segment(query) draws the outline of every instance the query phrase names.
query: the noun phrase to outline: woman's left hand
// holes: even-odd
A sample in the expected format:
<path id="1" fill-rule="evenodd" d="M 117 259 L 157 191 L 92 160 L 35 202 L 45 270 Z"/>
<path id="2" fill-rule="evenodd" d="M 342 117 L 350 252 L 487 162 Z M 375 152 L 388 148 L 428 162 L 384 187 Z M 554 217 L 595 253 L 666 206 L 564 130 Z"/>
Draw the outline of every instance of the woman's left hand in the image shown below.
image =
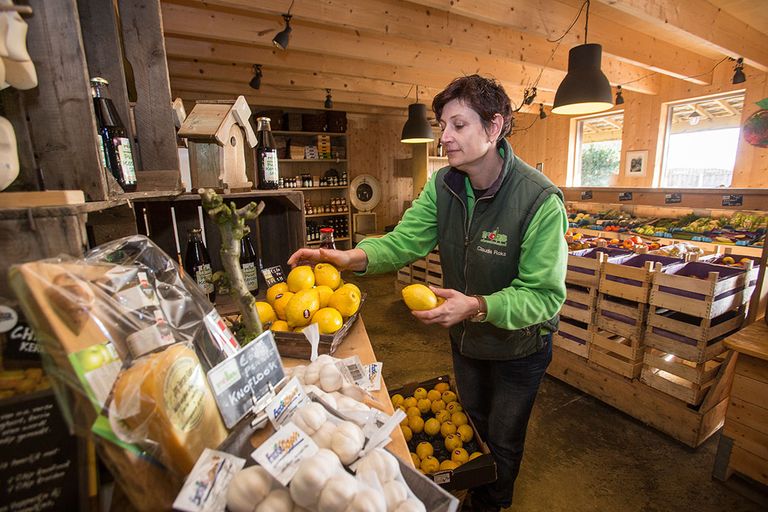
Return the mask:
<path id="1" fill-rule="evenodd" d="M 437 324 L 443 327 L 449 327 L 473 316 L 478 310 L 479 305 L 477 298 L 465 295 L 462 293 L 452 289 L 448 289 L 438 288 L 430 286 L 430 288 L 438 297 L 442 297 L 446 300 L 442 304 L 430 310 L 422 311 L 412 311 L 413 316 L 426 324 Z"/>

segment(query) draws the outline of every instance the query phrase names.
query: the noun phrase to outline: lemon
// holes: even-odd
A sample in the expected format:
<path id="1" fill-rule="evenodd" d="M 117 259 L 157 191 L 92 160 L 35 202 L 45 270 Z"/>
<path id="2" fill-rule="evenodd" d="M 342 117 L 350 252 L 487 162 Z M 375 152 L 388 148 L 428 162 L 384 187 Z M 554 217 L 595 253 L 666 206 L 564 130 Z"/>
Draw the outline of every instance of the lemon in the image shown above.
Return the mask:
<path id="1" fill-rule="evenodd" d="M 299 291 L 312 288 L 315 284 L 315 278 L 314 273 L 311 267 L 307 265 L 301 265 L 303 266 L 298 266 L 292 269 L 287 278 L 287 284 L 290 291 L 295 293 Z"/>
<path id="2" fill-rule="evenodd" d="M 320 334 L 333 334 L 341 328 L 343 324 L 343 320 L 341 315 L 337 310 L 326 307 L 318 310 L 312 317 L 311 323 L 318 323 Z"/>
<path id="3" fill-rule="evenodd" d="M 391 400 L 393 407 L 397 407 L 403 404 L 404 400 L 404 397 L 400 394 L 396 394 L 392 395 Z"/>
<path id="4" fill-rule="evenodd" d="M 284 292 L 277 295 L 273 304 L 277 317 L 282 320 L 286 320 L 286 307 L 291 298 L 295 295 L 291 292 Z"/>
<path id="5" fill-rule="evenodd" d="M 271 328 L 272 332 L 288 332 L 291 330 L 287 323 L 283 320 L 276 320 L 272 323 Z"/>
<path id="6" fill-rule="evenodd" d="M 443 401 L 447 404 L 450 402 L 454 402 L 458 399 L 457 398 L 456 394 L 452 391 L 446 391 L 442 393 L 442 397 Z"/>
<path id="7" fill-rule="evenodd" d="M 358 286 L 352 283 L 347 283 L 341 282 L 341 286 L 347 287 L 352 289 L 355 290 L 358 295 L 358 296 L 362 296 L 362 293 Z"/>
<path id="8" fill-rule="evenodd" d="M 427 474 L 435 472 L 439 469 L 439 462 L 434 456 L 429 456 L 421 461 L 420 468 L 423 472 Z"/>
<path id="9" fill-rule="evenodd" d="M 294 294 L 286 306 L 285 311 L 287 321 L 290 326 L 297 327 L 303 327 L 309 325 L 313 316 L 319 309 L 319 296 L 316 290 L 310 288 L 302 290 Z"/>
<path id="10" fill-rule="evenodd" d="M 424 428 L 424 432 L 429 435 L 433 436 L 439 433 L 441 424 L 437 419 L 433 418 L 429 418 L 425 423 Z"/>
<path id="11" fill-rule="evenodd" d="M 451 435 L 446 436 L 444 440 L 444 444 L 446 449 L 452 451 L 462 447 L 463 443 L 461 439 L 458 435 L 454 434 L 449 434 Z"/>
<path id="12" fill-rule="evenodd" d="M 264 325 L 277 320 L 276 314 L 272 306 L 267 302 L 257 301 L 255 304 L 260 321 Z"/>
<path id="13" fill-rule="evenodd" d="M 432 402 L 431 407 L 431 411 L 435 414 L 436 414 L 441 411 L 445 410 L 446 406 L 445 401 L 444 403 L 441 399 L 437 399 Z"/>
<path id="14" fill-rule="evenodd" d="M 463 411 L 463 408 L 458 402 L 454 401 L 455 402 L 450 402 L 446 404 L 446 410 L 452 414 L 454 413 Z"/>
<path id="15" fill-rule="evenodd" d="M 445 460 L 440 463 L 439 470 L 443 471 L 446 470 L 453 470 L 455 469 L 460 465 L 455 462 L 451 460 Z"/>
<path id="16" fill-rule="evenodd" d="M 295 327 L 293 330 L 293 332 L 298 333 L 302 333 L 304 328 L 305 327 L 300 326 L 299 327 Z"/>
<path id="17" fill-rule="evenodd" d="M 420 416 L 416 415 L 411 415 L 413 416 L 408 416 L 408 425 L 414 434 L 418 434 L 422 432 L 424 427 L 424 420 Z"/>
<path id="18" fill-rule="evenodd" d="M 411 396 L 405 398 L 402 404 L 406 409 L 410 407 L 414 407 L 417 406 L 417 399 Z"/>
<path id="19" fill-rule="evenodd" d="M 354 288 L 348 285 L 344 285 L 334 292 L 329 299 L 328 306 L 338 310 L 345 319 L 353 315 L 358 309 L 360 305 L 360 293 Z"/>
<path id="20" fill-rule="evenodd" d="M 441 393 L 435 389 L 431 389 L 427 394 L 427 398 L 432 401 L 440 400 L 441 398 Z"/>
<path id="21" fill-rule="evenodd" d="M 409 416 L 421 416 L 421 412 L 418 407 L 412 406 L 414 407 L 408 407 L 406 411 L 406 415 Z"/>
<path id="22" fill-rule="evenodd" d="M 417 446 L 416 451 L 417 455 L 423 460 L 428 457 L 434 455 L 434 449 L 431 443 L 427 442 L 420 442 Z"/>
<path id="23" fill-rule="evenodd" d="M 437 304 L 437 297 L 429 288 L 421 284 L 413 284 L 404 287 L 401 293 L 404 300 L 409 309 L 416 311 L 421 311 L 433 309 Z"/>
<path id="24" fill-rule="evenodd" d="M 412 438 L 413 434 L 411 430 L 408 426 L 402 426 L 401 424 L 401 430 L 406 441 L 407 442 L 409 442 Z"/>
<path id="25" fill-rule="evenodd" d="M 472 427 L 467 424 L 457 426 L 457 433 L 464 443 L 471 441 L 473 437 L 473 431 Z"/>
<path id="26" fill-rule="evenodd" d="M 417 405 L 418 408 L 422 414 L 428 413 L 431 409 L 431 401 L 425 398 L 426 399 L 422 399 L 418 400 Z"/>
<path id="27" fill-rule="evenodd" d="M 436 419 L 442 423 L 449 422 L 451 418 L 451 413 L 446 410 L 441 410 L 436 413 L 435 414 L 435 419 Z"/>
<path id="28" fill-rule="evenodd" d="M 464 425 L 465 425 L 469 422 L 465 413 L 460 411 L 456 411 L 451 416 L 451 422 L 458 427 Z"/>
<path id="29" fill-rule="evenodd" d="M 289 291 L 287 283 L 283 282 L 279 282 L 269 288 L 266 293 L 267 303 L 268 301 L 272 306 L 279 295 Z"/>
<path id="30" fill-rule="evenodd" d="M 469 460 L 469 455 L 464 448 L 453 449 L 451 456 L 451 460 L 459 464 L 463 464 Z"/>
<path id="31" fill-rule="evenodd" d="M 406 415 L 406 417 L 401 420 L 400 424 L 401 428 L 403 426 L 408 426 L 408 421 L 410 417 Z"/>
<path id="32" fill-rule="evenodd" d="M 446 421 L 441 424 L 441 433 L 445 438 L 449 435 L 457 433 L 456 432 L 456 426 L 450 421 Z"/>
<path id="33" fill-rule="evenodd" d="M 331 296 L 333 294 L 333 290 L 329 287 L 324 285 L 320 285 L 315 287 L 319 295 L 320 299 L 320 307 L 323 308 L 327 307 Z"/>
<path id="34" fill-rule="evenodd" d="M 422 387 L 420 387 L 415 389 L 412 396 L 418 400 L 422 399 L 427 398 L 427 390 Z"/>
<path id="35" fill-rule="evenodd" d="M 339 272 L 333 265 L 326 263 L 318 263 L 314 269 L 315 284 L 318 286 L 327 286 L 334 290 L 340 286 L 341 282 L 341 277 Z"/>
<path id="36" fill-rule="evenodd" d="M 483 455 L 481 452 L 473 452 L 469 457 L 468 461 L 469 460 L 473 460 Z"/>
<path id="37" fill-rule="evenodd" d="M 419 468 L 421 461 L 417 454 L 410 452 L 410 453 L 412 460 L 413 463 L 416 468 Z"/>
<path id="38" fill-rule="evenodd" d="M 446 382 L 441 382 L 437 384 L 436 384 L 434 388 L 437 391 L 441 393 L 450 390 L 450 385 Z"/>

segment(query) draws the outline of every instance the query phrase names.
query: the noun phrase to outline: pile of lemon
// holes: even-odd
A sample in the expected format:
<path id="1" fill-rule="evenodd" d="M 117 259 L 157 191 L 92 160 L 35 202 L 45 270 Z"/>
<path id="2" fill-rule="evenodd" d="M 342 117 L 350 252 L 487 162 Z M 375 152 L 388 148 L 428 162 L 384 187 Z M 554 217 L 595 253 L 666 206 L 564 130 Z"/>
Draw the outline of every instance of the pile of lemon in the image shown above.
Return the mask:
<path id="1" fill-rule="evenodd" d="M 271 286 L 266 293 L 267 302 L 256 302 L 256 307 L 263 326 L 274 331 L 294 331 L 299 332 L 310 323 L 317 323 L 321 334 L 333 334 L 341 328 L 345 320 L 356 313 L 360 306 L 361 293 L 358 287 L 350 283 L 343 283 L 340 272 L 333 265 L 326 263 L 319 263 L 314 268 L 306 265 L 298 266 L 291 270 L 286 281 Z"/>
<path id="2" fill-rule="evenodd" d="M 429 391 L 423 387 L 415 389 L 412 396 L 405 397 L 401 394 L 394 394 L 391 398 L 393 406 L 406 412 L 406 418 L 399 424 L 410 449 L 414 466 L 425 474 L 446 470 L 454 470 L 461 465 L 482 455 L 474 439 L 474 432 L 461 405 L 457 400 L 457 396 L 446 382 L 439 382 Z"/>

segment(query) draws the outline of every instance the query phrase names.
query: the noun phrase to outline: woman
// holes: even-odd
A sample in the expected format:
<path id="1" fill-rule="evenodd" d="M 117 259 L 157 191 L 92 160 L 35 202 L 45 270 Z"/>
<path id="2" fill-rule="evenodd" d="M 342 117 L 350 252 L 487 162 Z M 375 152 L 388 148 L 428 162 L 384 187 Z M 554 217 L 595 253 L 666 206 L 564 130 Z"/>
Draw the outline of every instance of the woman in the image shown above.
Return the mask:
<path id="1" fill-rule="evenodd" d="M 568 225 L 561 192 L 543 175 L 516 157 L 505 137 L 511 133 L 512 111 L 508 96 L 497 81 L 474 75 L 456 79 L 433 100 L 433 109 L 442 129 L 441 142 L 446 151 L 450 165 L 434 174 L 394 231 L 381 238 L 364 240 L 354 249 L 346 251 L 300 249 L 290 257 L 289 263 L 330 261 L 339 267 L 365 273 L 392 271 L 424 256 L 439 244 L 445 288 L 432 290 L 446 302 L 432 310 L 412 312 L 421 322 L 449 327 L 457 389 L 463 405 L 483 439 L 487 442 L 497 465 L 497 482 L 470 490 L 470 510 L 497 510 L 511 505 L 514 484 L 522 458 L 526 429 L 536 394 L 551 356 L 551 333 L 557 329 L 558 312 L 565 299 L 566 244 L 563 237 Z"/>

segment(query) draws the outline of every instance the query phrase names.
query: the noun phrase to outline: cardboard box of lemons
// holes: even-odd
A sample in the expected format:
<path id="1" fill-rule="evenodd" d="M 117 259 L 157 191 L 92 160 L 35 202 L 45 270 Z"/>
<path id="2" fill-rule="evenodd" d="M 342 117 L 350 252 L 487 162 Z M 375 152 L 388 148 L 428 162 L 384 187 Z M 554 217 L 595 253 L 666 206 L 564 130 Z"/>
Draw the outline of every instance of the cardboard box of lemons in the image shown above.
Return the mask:
<path id="1" fill-rule="evenodd" d="M 273 285 L 274 286 L 269 287 L 266 293 L 266 299 L 269 304 L 274 306 L 275 300 L 282 294 L 289 291 L 287 283 L 281 282 Z"/>
<path id="2" fill-rule="evenodd" d="M 343 324 L 343 319 L 341 314 L 336 310 L 329 307 L 321 308 L 312 316 L 311 322 L 318 324 L 320 334 L 333 334 L 341 328 Z"/>
<path id="3" fill-rule="evenodd" d="M 287 320 L 286 313 L 286 309 L 287 305 L 291 299 L 294 295 L 294 293 L 288 291 L 277 294 L 276 296 L 274 304 L 273 304 L 275 312 L 278 318 L 282 320 Z"/>
<path id="4" fill-rule="evenodd" d="M 328 306 L 335 309 L 341 313 L 342 317 L 347 318 L 355 314 L 359 308 L 361 300 L 361 296 L 359 290 L 355 285 L 345 284 L 333 293 L 329 299 Z"/>
<path id="5" fill-rule="evenodd" d="M 423 311 L 430 310 L 436 307 L 438 302 L 437 297 L 427 286 L 420 284 L 412 284 L 403 288 L 402 292 L 402 296 L 408 308 L 413 311 Z"/>
<path id="6" fill-rule="evenodd" d="M 312 317 L 320 308 L 319 294 L 316 289 L 311 288 L 298 291 L 291 298 L 285 308 L 286 320 L 289 326 L 294 327 L 306 327 L 311 321 Z"/>
<path id="7" fill-rule="evenodd" d="M 302 290 L 311 289 L 315 284 L 315 276 L 312 267 L 305 265 L 299 266 L 292 269 L 289 274 L 287 280 L 289 291 L 296 293 Z"/>
<path id="8" fill-rule="evenodd" d="M 327 286 L 334 290 L 338 288 L 341 284 L 341 276 L 339 272 L 332 264 L 326 263 L 318 263 L 314 268 L 315 285 L 320 286 Z"/>

